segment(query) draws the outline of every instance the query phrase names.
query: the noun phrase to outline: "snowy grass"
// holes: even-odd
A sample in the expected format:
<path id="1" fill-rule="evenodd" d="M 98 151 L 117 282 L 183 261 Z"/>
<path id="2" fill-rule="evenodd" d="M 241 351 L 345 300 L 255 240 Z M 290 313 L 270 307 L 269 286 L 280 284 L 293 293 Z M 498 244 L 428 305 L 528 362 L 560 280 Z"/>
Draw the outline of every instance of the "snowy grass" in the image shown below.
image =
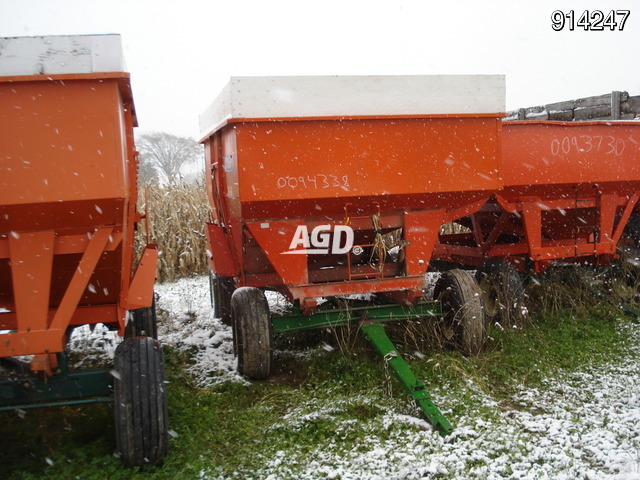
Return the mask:
<path id="1" fill-rule="evenodd" d="M 219 383 L 227 381 L 245 382 L 236 372 L 236 362 L 233 351 L 231 328 L 215 318 L 211 307 L 208 281 L 206 277 L 180 279 L 176 283 L 160 284 L 156 287 L 159 324 L 158 333 L 160 341 L 165 345 L 173 346 L 178 352 L 187 353 L 189 361 L 185 368 L 186 372 L 190 374 L 200 388 L 207 388 Z"/>
<path id="2" fill-rule="evenodd" d="M 343 479 L 424 478 L 457 478 L 498 479 L 507 478 L 540 479 L 610 478 L 627 479 L 640 477 L 640 405 L 638 394 L 640 365 L 637 359 L 640 340 L 636 327 L 620 321 L 616 325 L 630 341 L 618 344 L 621 349 L 612 361 L 604 361 L 600 351 L 592 351 L 592 362 L 582 362 L 578 370 L 547 366 L 538 386 L 508 385 L 513 392 L 508 398 L 493 396 L 486 386 L 491 380 L 474 378 L 475 372 L 456 385 L 451 384 L 450 373 L 426 359 L 427 368 L 436 374 L 432 394 L 445 413 L 455 418 L 456 432 L 444 440 L 414 411 L 396 399 L 385 397 L 381 388 L 366 392 L 369 385 L 337 379 L 335 389 L 323 383 L 321 387 L 329 390 L 284 410 L 279 421 L 264 427 L 270 438 L 270 447 L 252 453 L 262 468 L 239 465 L 233 473 L 222 467 L 201 470 L 201 478 L 339 478 Z M 443 362 L 454 367 L 464 360 L 443 358 Z M 567 327 L 571 332 L 577 326 L 573 323 Z M 533 332 L 518 332 L 523 335 L 537 335 Z M 550 346 L 551 357 L 556 354 Z"/>
<path id="3" fill-rule="evenodd" d="M 413 370 L 424 380 L 434 400 L 455 426 L 455 432 L 447 438 L 440 437 L 401 394 L 400 386 L 387 378 L 381 361 L 362 343 L 355 344 L 354 351 L 343 353 L 330 337 L 297 339 L 277 353 L 274 378 L 264 382 L 248 382 L 236 375 L 230 329 L 212 315 L 206 276 L 158 285 L 159 333 L 165 347 L 169 385 L 171 430 L 176 431 L 164 469 L 126 470 L 107 452 L 114 451 L 110 416 L 104 407 L 68 408 L 57 414 L 28 412 L 24 418 L 11 418 L 0 429 L 0 461 L 12 467 L 5 471 L 8 479 L 74 478 L 313 479 L 607 479 L 628 480 L 640 478 L 640 337 L 637 324 L 595 305 L 586 318 L 572 312 L 538 320 L 535 324 L 511 331 L 494 331 L 486 353 L 471 361 L 453 352 L 411 352 Z M 92 336 L 80 335 L 71 345 L 110 349 L 110 333 L 97 329 Z M 282 299 L 276 296 L 269 297 L 273 309 L 283 309 Z M 9 434 L 18 432 L 20 443 L 8 443 Z M 95 354 L 89 355 L 93 362 L 101 358 Z"/>

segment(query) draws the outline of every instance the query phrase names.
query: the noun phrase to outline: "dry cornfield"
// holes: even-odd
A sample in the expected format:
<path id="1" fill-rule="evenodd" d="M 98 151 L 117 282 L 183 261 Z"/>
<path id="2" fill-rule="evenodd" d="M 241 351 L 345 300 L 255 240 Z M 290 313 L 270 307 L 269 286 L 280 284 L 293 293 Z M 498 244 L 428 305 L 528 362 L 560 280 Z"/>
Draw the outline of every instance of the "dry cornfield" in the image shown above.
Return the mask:
<path id="1" fill-rule="evenodd" d="M 140 201 L 139 212 L 145 212 L 145 198 L 148 202 L 149 224 L 149 239 L 151 243 L 157 243 L 160 251 L 158 266 L 160 282 L 173 281 L 178 278 L 207 274 L 208 270 L 204 226 L 208 218 L 208 204 L 205 189 L 201 183 L 165 187 L 149 186 L 141 189 L 139 196 Z M 141 222 L 138 232 L 137 245 L 141 248 L 146 242 L 146 233 L 145 222 Z"/>
<path id="2" fill-rule="evenodd" d="M 467 227 L 455 222 L 451 222 L 440 227 L 440 234 L 450 234 L 465 233 L 469 233 L 472 231 Z"/>

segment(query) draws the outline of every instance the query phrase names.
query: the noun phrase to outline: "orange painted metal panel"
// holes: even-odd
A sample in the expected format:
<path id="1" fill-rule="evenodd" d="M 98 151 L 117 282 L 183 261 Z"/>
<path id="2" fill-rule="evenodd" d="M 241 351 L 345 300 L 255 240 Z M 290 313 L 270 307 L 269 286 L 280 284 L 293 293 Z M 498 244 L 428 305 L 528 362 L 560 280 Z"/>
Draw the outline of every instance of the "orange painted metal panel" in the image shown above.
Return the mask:
<path id="1" fill-rule="evenodd" d="M 153 289 L 157 276 L 157 263 L 159 252 L 156 244 L 151 244 L 146 246 L 143 252 L 130 284 L 126 298 L 122 301 L 122 306 L 128 310 L 147 307 L 151 305 L 153 301 Z"/>
<path id="2" fill-rule="evenodd" d="M 502 146 L 504 159 L 503 174 L 505 186 L 549 185 L 558 184 L 597 183 L 619 181 L 640 181 L 640 122 L 527 122 L 506 122 L 503 126 Z"/>
<path id="3" fill-rule="evenodd" d="M 359 280 L 347 282 L 341 282 L 295 286 L 290 288 L 294 298 L 304 298 L 325 297 L 353 294 L 393 292 L 412 291 L 421 291 L 425 286 L 425 276 L 421 275 L 416 277 L 399 277 L 380 279 Z"/>
<path id="4" fill-rule="evenodd" d="M 35 354 L 63 352 L 66 342 L 66 332 L 63 330 L 49 330 L 38 330 L 27 332 L 22 332 L 6 333 L 1 336 L 0 349 L 0 357 L 8 357 Z"/>
<path id="5" fill-rule="evenodd" d="M 146 252 L 136 275 L 132 272 L 135 223 L 139 218 L 135 210 L 137 164 L 133 142 L 133 128 L 136 122 L 127 73 L 109 73 L 56 76 L 0 77 L 0 227 L 0 306 L 9 310 L 0 314 L 0 325 L 17 332 L 2 335 L 0 356 L 59 352 L 64 349 L 68 326 L 104 322 L 123 333 L 127 307 L 145 307 L 151 305 L 155 270 L 156 253 Z M 31 305 L 24 300 L 33 296 Z"/>
<path id="6" fill-rule="evenodd" d="M 304 219 L 294 219 L 272 222 L 257 223 L 247 222 L 247 227 L 281 278 L 285 285 L 296 285 L 307 284 L 309 280 L 307 265 L 307 255 L 301 254 L 285 254 L 289 249 L 292 240 L 299 225 L 304 225 Z"/>
<path id="7" fill-rule="evenodd" d="M 122 160 L 126 157 L 122 103 L 117 80 L 98 81 L 0 82 L 0 143 L 2 147 L 2 158 L 0 162 L 0 205 L 40 204 L 53 202 L 121 198 L 128 197 L 128 180 L 125 173 L 126 164 Z"/>
<path id="8" fill-rule="evenodd" d="M 280 121 L 231 124 L 235 132 L 235 141 L 224 145 L 225 170 L 229 172 L 228 188 L 231 196 L 238 196 L 241 202 L 363 197 L 485 190 L 500 188 L 498 144 L 499 118 L 445 118 L 387 118 L 350 120 Z"/>
<path id="9" fill-rule="evenodd" d="M 208 188 L 216 231 L 226 234 L 227 252 L 238 251 L 239 285 L 280 286 L 289 297 L 306 301 L 311 296 L 369 292 L 400 292 L 408 302 L 421 296 L 424 273 L 427 269 L 440 226 L 454 216 L 461 216 L 479 209 L 492 192 L 502 187 L 500 147 L 501 120 L 499 115 L 395 116 L 383 117 L 232 120 L 204 141 L 211 184 Z M 299 225 L 306 226 L 309 234 L 317 225 L 353 227 L 355 242 L 365 253 L 328 254 L 314 253 L 286 255 Z M 397 264 L 380 251 L 379 236 L 399 229 L 402 233 L 404 249 Z M 226 262 L 210 238 L 214 269 Z"/>
<path id="10" fill-rule="evenodd" d="M 237 260 L 231 251 L 227 242 L 223 228 L 218 225 L 207 223 L 205 230 L 209 247 L 209 258 L 211 270 L 221 276 L 234 277 L 238 274 L 239 268 Z"/>
<path id="11" fill-rule="evenodd" d="M 55 315 L 51 323 L 50 328 L 55 329 L 65 329 L 69 324 L 70 320 L 80 301 L 84 292 L 87 288 L 92 274 L 108 242 L 112 229 L 109 227 L 105 227 L 94 233 L 76 268 L 69 284 L 66 289 Z M 38 275 L 48 274 L 48 272 L 33 272 L 33 274 Z"/>
<path id="12" fill-rule="evenodd" d="M 11 269 L 13 284 L 14 298 L 18 320 L 18 326 L 20 331 L 43 330 L 48 327 L 46 320 L 49 304 L 49 294 L 51 283 L 51 272 L 53 260 L 54 240 L 54 231 L 41 231 L 25 233 L 21 235 L 10 236 L 9 241 L 12 262 Z"/>
<path id="13" fill-rule="evenodd" d="M 440 227 L 444 222 L 444 210 L 422 210 L 418 211 L 406 212 L 404 220 L 405 236 L 405 240 L 409 243 L 406 247 L 407 259 L 407 275 L 411 276 L 422 275 L 426 274 L 434 247 L 437 240 Z"/>
<path id="14" fill-rule="evenodd" d="M 79 306 L 75 311 L 70 322 L 70 327 L 88 324 L 96 324 L 101 323 L 115 329 L 120 327 L 119 323 L 125 311 L 117 305 L 108 304 L 110 305 L 99 305 Z M 8 312 L 0 314 L 0 330 L 18 330 L 17 316 L 15 312 Z M 47 323 L 50 323 L 58 309 L 50 308 L 47 317 Z"/>

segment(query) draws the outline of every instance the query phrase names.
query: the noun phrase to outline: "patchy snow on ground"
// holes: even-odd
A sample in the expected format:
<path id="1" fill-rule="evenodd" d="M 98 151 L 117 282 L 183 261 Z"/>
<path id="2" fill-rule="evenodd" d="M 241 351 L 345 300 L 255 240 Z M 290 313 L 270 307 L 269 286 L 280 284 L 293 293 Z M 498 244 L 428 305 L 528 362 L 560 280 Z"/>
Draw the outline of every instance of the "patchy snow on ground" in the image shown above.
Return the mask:
<path id="1" fill-rule="evenodd" d="M 101 323 L 96 325 L 85 325 L 75 328 L 70 337 L 68 347 L 69 351 L 72 352 L 73 368 L 86 368 L 96 364 L 100 365 L 111 361 L 114 356 L 115 350 L 122 339 L 118 335 L 116 331 L 111 331 Z"/>
<path id="2" fill-rule="evenodd" d="M 215 317 L 210 298 L 209 280 L 205 277 L 179 279 L 176 283 L 160 284 L 156 286 L 158 318 L 158 339 L 164 344 L 171 345 L 181 351 L 190 351 L 192 362 L 186 369 L 194 378 L 199 386 L 206 388 L 223 381 L 246 381 L 236 373 L 236 360 L 234 356 L 231 328 Z"/>
<path id="3" fill-rule="evenodd" d="M 335 399 L 325 404 L 320 400 L 287 413 L 273 430 L 291 429 L 296 430 L 323 417 L 336 423 L 336 439 L 328 447 L 324 445 L 311 452 L 282 451 L 270 458 L 264 458 L 264 469 L 259 472 L 251 472 L 250 478 L 273 480 L 285 478 L 310 479 L 420 479 L 443 478 L 457 479 L 598 480 L 639 480 L 640 476 L 640 335 L 637 325 L 631 325 L 627 333 L 635 341 L 629 349 L 608 362 L 586 365 L 579 371 L 566 371 L 548 379 L 540 389 L 523 388 L 508 402 L 500 404 L 470 381 L 464 387 L 470 405 L 466 415 L 456 420 L 455 432 L 444 440 L 421 418 L 382 407 L 382 414 L 364 424 L 339 414 L 346 409 L 344 403 L 365 404 L 376 400 L 359 398 Z M 225 381 L 245 382 L 235 371 L 231 329 L 215 318 L 210 303 L 208 278 L 199 277 L 156 286 L 159 315 L 159 336 L 162 342 L 189 353 L 192 361 L 187 370 L 203 388 Z M 72 346 L 89 345 L 88 352 L 98 352 L 98 347 L 111 353 L 117 343 L 113 333 L 97 328 L 92 335 L 82 329 L 71 341 Z M 449 391 L 431 391 L 435 401 L 446 416 L 461 400 Z M 357 448 L 346 450 L 339 439 L 355 429 L 366 432 Z M 200 473 L 203 479 L 224 478 L 213 467 Z M 281 297 L 269 294 L 272 309 L 284 309 Z M 239 472 L 234 478 L 247 478 L 247 472 Z"/>
<path id="4" fill-rule="evenodd" d="M 265 461 L 265 470 L 258 478 L 274 479 L 285 478 L 311 479 L 324 478 L 355 479 L 421 479 L 442 478 L 465 479 L 509 479 L 548 480 L 603 479 L 634 480 L 640 479 L 640 374 L 638 358 L 639 349 L 635 348 L 624 358 L 617 358 L 609 365 L 587 368 L 583 371 L 567 373 L 548 380 L 544 389 L 523 389 L 512 399 L 517 408 L 500 407 L 492 398 L 470 384 L 473 405 L 465 416 L 458 420 L 453 434 L 444 439 L 418 418 L 386 410 L 381 419 L 371 420 L 371 433 L 360 440 L 361 448 L 344 451 L 338 442 L 301 457 L 296 451 L 283 451 Z M 308 406 L 305 410 L 291 412 L 283 420 L 292 429 L 300 429 L 305 422 L 315 422 L 317 418 L 307 413 L 315 409 Z M 437 391 L 436 401 L 447 415 L 447 406 L 455 403 L 457 399 Z M 340 408 L 339 402 L 331 405 L 315 405 L 316 414 L 327 417 Z M 348 422 L 335 418 L 337 434 L 356 427 Z M 483 411 L 488 407 L 495 410 L 490 416 Z M 381 423 L 389 435 L 380 435 Z"/>
<path id="5" fill-rule="evenodd" d="M 181 279 L 175 282 L 156 285 L 156 302 L 158 321 L 158 338 L 163 345 L 169 345 L 182 352 L 188 351 L 192 362 L 186 368 L 200 387 L 207 388 L 220 382 L 231 381 L 246 382 L 236 371 L 236 361 L 234 356 L 231 329 L 215 317 L 211 307 L 208 281 L 206 277 Z M 73 355 L 75 369 L 89 365 L 109 363 L 113 358 L 115 350 L 121 339 L 115 331 L 110 331 L 99 323 L 92 329 L 87 325 L 74 329 L 69 342 L 69 348 Z"/>
<path id="6" fill-rule="evenodd" d="M 170 345 L 179 350 L 190 352 L 192 363 L 186 368 L 200 387 L 205 388 L 227 381 L 246 382 L 236 371 L 237 363 L 233 349 L 232 329 L 215 316 L 211 303 L 209 281 L 206 277 L 180 279 L 174 283 L 160 284 L 156 286 L 158 318 L 158 338 L 163 344 Z M 287 307 L 284 297 L 274 292 L 266 292 L 272 313 L 284 313 Z"/>

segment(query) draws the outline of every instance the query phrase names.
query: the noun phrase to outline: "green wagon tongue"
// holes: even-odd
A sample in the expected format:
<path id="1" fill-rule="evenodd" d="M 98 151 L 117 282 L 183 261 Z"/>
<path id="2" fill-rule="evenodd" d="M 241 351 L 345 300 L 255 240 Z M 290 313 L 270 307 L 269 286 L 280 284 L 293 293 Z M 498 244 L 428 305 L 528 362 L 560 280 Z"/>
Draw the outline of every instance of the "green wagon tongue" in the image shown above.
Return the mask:
<path id="1" fill-rule="evenodd" d="M 386 334 L 383 322 L 406 320 L 429 317 L 440 314 L 440 305 L 435 302 L 422 302 L 413 306 L 395 305 L 372 305 L 368 303 L 359 306 L 355 300 L 347 309 L 331 309 L 325 310 L 321 307 L 314 315 L 308 316 L 302 315 L 299 310 L 286 315 L 272 317 L 272 323 L 273 331 L 281 333 L 304 329 L 319 328 L 328 326 L 337 327 L 355 323 L 360 325 L 365 336 L 381 356 L 408 393 L 422 411 L 427 419 L 443 437 L 453 432 L 452 426 L 433 402 L 423 383 L 417 378 Z"/>
<path id="2" fill-rule="evenodd" d="M 366 337 L 376 349 L 383 358 L 386 364 L 390 366 L 397 379 L 401 382 L 405 389 L 412 397 L 423 412 L 427 419 L 439 432 L 442 436 L 446 436 L 453 432 L 453 427 L 443 415 L 434 403 L 425 389 L 425 385 L 418 379 L 404 360 L 388 337 L 382 324 L 373 323 L 364 325 L 363 324 L 362 329 Z"/>

